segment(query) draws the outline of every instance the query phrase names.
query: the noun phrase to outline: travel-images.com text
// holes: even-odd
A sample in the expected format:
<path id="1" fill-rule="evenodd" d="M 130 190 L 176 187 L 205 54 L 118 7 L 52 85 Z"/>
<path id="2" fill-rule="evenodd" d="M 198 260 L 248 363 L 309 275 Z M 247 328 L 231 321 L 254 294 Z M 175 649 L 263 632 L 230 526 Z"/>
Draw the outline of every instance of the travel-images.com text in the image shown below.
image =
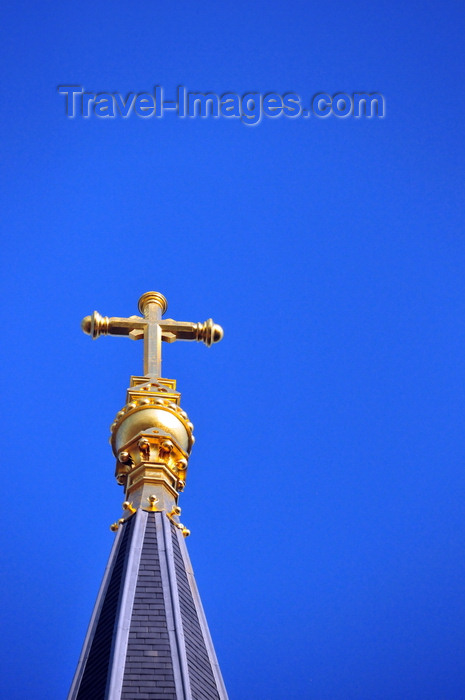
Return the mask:
<path id="1" fill-rule="evenodd" d="M 249 92 L 242 95 L 234 93 L 225 93 L 220 95 L 210 92 L 189 92 L 182 85 L 177 88 L 177 100 L 165 100 L 163 87 L 157 85 L 152 92 L 129 93 L 125 96 L 119 93 L 95 92 L 86 92 L 82 86 L 72 85 L 62 85 L 57 87 L 57 91 L 64 97 L 66 117 L 128 118 L 132 115 L 142 118 L 162 118 L 165 114 L 170 112 L 181 118 L 235 118 L 247 125 L 258 125 L 264 117 L 275 118 L 283 116 L 289 118 L 328 117 L 381 118 L 385 117 L 385 99 L 381 93 L 337 93 L 332 96 L 326 93 L 317 93 L 306 108 L 299 94 L 293 93 L 286 94 Z"/>

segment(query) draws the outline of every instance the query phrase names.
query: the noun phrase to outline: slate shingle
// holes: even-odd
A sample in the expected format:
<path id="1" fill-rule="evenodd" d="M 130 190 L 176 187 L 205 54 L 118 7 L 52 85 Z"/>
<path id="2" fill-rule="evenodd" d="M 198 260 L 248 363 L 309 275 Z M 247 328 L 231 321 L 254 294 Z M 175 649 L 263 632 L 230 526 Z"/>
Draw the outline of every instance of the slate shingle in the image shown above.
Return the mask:
<path id="1" fill-rule="evenodd" d="M 200 624 L 197 611 L 189 584 L 174 525 L 171 525 L 175 566 L 178 586 L 181 612 L 186 645 L 186 652 L 192 693 L 194 700 L 220 700 L 220 698 L 208 654 L 205 641 Z"/>
<path id="2" fill-rule="evenodd" d="M 163 598 L 163 591 L 154 514 L 149 514 L 147 521 L 136 587 L 128 642 L 126 662 L 123 679 L 122 698 L 137 700 L 146 696 L 154 700 L 160 698 L 176 700 L 172 658 L 167 627 L 166 614 Z M 136 670 L 139 674 L 137 682 L 133 680 Z M 157 652 L 150 656 L 146 656 L 146 651 Z M 173 692 L 167 694 L 164 688 L 170 688 Z M 156 594 L 160 596 L 159 601 L 154 603 Z"/>

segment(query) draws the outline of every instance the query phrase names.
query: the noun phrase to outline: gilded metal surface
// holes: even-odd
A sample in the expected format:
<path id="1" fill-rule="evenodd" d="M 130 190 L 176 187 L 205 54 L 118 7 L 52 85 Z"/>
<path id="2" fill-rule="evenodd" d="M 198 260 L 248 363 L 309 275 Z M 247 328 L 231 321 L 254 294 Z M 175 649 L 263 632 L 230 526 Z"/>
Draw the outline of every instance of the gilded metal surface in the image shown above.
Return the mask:
<path id="1" fill-rule="evenodd" d="M 96 311 L 90 316 L 86 316 L 82 321 L 81 326 L 83 331 L 95 339 L 101 335 L 114 335 L 127 336 L 135 340 L 144 339 L 144 375 L 152 377 L 161 377 L 161 341 L 172 342 L 179 340 L 191 340 L 202 341 L 208 346 L 220 341 L 223 337 L 223 329 L 209 318 L 205 323 L 178 322 L 171 319 L 161 320 L 167 308 L 167 302 L 164 296 L 158 292 L 146 292 L 139 300 L 139 308 L 143 316 L 119 317 L 103 317 Z"/>
<path id="2" fill-rule="evenodd" d="M 123 510 L 128 510 L 131 514 L 135 513 L 137 509 L 133 507 L 133 504 L 128 501 L 124 501 L 122 505 Z"/>
<path id="3" fill-rule="evenodd" d="M 125 518 L 120 518 L 118 521 L 110 525 L 110 530 L 114 532 L 116 532 L 123 523 L 127 521 L 126 520 Z"/>
<path id="4" fill-rule="evenodd" d="M 148 511 L 154 512 L 158 511 L 158 509 L 156 505 L 159 501 L 159 499 L 153 494 L 147 498 L 149 505 L 147 508 Z"/>
<path id="5" fill-rule="evenodd" d="M 118 483 L 124 486 L 126 499 L 122 507 L 132 515 L 139 508 L 146 510 L 165 510 L 172 521 L 187 536 L 190 531 L 174 519 L 178 495 L 185 487 L 188 459 L 195 440 L 193 433 L 194 427 L 187 414 L 180 406 L 180 395 L 176 388 L 176 380 L 161 378 L 161 343 L 179 340 L 193 340 L 201 341 L 210 346 L 223 338 L 223 330 L 210 319 L 203 323 L 180 322 L 161 318 L 167 309 L 167 302 L 164 296 L 158 292 L 146 292 L 139 300 L 139 309 L 143 316 L 119 317 L 103 317 L 96 311 L 90 316 L 84 318 L 81 324 L 83 331 L 95 339 L 101 335 L 117 335 L 144 340 L 144 376 L 133 376 L 127 392 L 126 403 L 118 412 L 110 428 L 110 441 L 117 461 L 115 475 Z M 124 520 L 123 518 L 110 527 L 115 531 Z"/>
<path id="6" fill-rule="evenodd" d="M 119 453 L 127 442 L 131 440 L 133 436 L 143 431 L 157 428 L 171 435 L 185 453 L 190 453 L 192 442 L 192 430 L 188 427 L 187 422 L 171 408 L 165 405 L 155 405 L 151 403 L 147 405 L 137 405 L 133 408 L 124 407 L 122 416 L 116 420 L 117 424 L 113 430 L 111 441 L 115 454 Z"/>
<path id="7" fill-rule="evenodd" d="M 150 303 L 155 303 L 161 308 L 162 314 L 166 313 L 168 306 L 167 300 L 162 293 L 156 292 L 145 292 L 140 298 L 138 302 L 138 306 L 139 310 L 142 314 L 145 314 L 146 308 Z"/>
<path id="8" fill-rule="evenodd" d="M 181 508 L 175 504 L 169 512 L 166 512 L 166 515 L 173 524 L 177 528 L 181 530 L 184 537 L 188 537 L 191 533 L 190 530 L 177 520 L 175 518 L 179 517 L 181 513 Z"/>

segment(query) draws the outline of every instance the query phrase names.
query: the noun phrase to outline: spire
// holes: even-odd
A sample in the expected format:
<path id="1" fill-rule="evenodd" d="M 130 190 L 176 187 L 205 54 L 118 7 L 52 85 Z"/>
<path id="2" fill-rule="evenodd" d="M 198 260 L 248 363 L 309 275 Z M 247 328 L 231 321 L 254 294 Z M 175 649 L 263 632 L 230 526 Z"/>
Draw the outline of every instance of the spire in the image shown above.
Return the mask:
<path id="1" fill-rule="evenodd" d="M 222 339 L 224 331 L 210 319 L 204 323 L 186 323 L 162 318 L 167 308 L 166 298 L 158 292 L 147 292 L 138 300 L 142 316 L 104 318 L 96 311 L 82 320 L 82 330 L 96 339 L 100 335 L 121 335 L 144 340 L 144 376 L 131 376 L 125 404 L 112 423 L 110 441 L 116 460 L 116 479 L 124 488 L 123 516 L 111 526 L 116 536 L 91 620 L 68 700 L 136 700 L 144 698 L 171 700 L 228 700 L 192 570 L 185 543 L 189 530 L 180 522 L 179 493 L 184 489 L 189 456 L 194 443 L 193 426 L 185 412 L 181 408 L 175 380 L 161 378 L 161 341 L 202 340 L 208 346 Z"/>

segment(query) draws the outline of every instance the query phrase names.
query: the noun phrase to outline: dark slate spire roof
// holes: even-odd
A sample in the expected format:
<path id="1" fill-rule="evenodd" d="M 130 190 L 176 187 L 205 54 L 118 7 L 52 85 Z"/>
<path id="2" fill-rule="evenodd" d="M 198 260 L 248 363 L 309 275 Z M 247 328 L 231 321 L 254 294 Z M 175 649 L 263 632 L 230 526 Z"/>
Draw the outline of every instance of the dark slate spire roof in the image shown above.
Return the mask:
<path id="1" fill-rule="evenodd" d="M 68 700 L 228 700 L 199 596 L 182 533 L 167 517 L 165 512 L 150 512 L 138 510 L 118 530 L 87 634 Z"/>

